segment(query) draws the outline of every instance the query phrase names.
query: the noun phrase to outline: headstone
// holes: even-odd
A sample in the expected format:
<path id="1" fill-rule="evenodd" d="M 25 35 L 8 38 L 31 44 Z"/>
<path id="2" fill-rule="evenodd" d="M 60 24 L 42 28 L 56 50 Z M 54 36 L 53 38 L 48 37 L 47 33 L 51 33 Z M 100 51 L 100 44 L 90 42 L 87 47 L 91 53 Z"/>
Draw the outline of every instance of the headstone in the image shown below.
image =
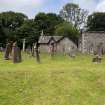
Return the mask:
<path id="1" fill-rule="evenodd" d="M 55 53 L 54 48 L 54 43 L 51 43 L 50 46 L 50 54 L 52 58 L 54 55 L 54 51 Z"/>
<path id="2" fill-rule="evenodd" d="M 102 58 L 98 55 L 97 55 L 93 58 L 93 62 L 96 63 L 101 63 Z"/>
<path id="3" fill-rule="evenodd" d="M 97 54 L 101 56 L 103 55 L 103 44 L 101 42 L 97 47 Z"/>
<path id="4" fill-rule="evenodd" d="M 21 62 L 22 60 L 21 51 L 19 47 L 18 48 L 18 62 Z"/>
<path id="5" fill-rule="evenodd" d="M 19 47 L 17 46 L 17 42 L 14 42 L 13 44 L 12 51 L 12 55 L 13 63 L 17 63 L 21 62 L 21 51 Z"/>
<path id="6" fill-rule="evenodd" d="M 75 58 L 76 54 L 76 52 L 74 47 L 73 45 L 70 49 L 69 55 L 71 58 Z"/>
<path id="7" fill-rule="evenodd" d="M 28 46 L 26 49 L 26 53 L 29 54 L 31 54 L 32 50 L 31 52 L 31 46 Z"/>
<path id="8" fill-rule="evenodd" d="M 35 52 L 36 46 L 35 42 L 32 47 L 32 56 L 35 57 Z"/>
<path id="9" fill-rule="evenodd" d="M 40 62 L 40 57 L 39 52 L 40 54 L 39 50 L 39 46 L 37 42 L 35 48 L 35 54 L 36 60 L 39 64 Z"/>
<path id="10" fill-rule="evenodd" d="M 3 52 L 4 51 L 3 47 L 0 47 L 0 52 Z"/>
<path id="11" fill-rule="evenodd" d="M 9 60 L 10 59 L 10 55 L 12 50 L 12 43 L 10 42 L 8 43 L 7 43 L 5 51 L 5 55 L 4 56 L 5 60 Z"/>

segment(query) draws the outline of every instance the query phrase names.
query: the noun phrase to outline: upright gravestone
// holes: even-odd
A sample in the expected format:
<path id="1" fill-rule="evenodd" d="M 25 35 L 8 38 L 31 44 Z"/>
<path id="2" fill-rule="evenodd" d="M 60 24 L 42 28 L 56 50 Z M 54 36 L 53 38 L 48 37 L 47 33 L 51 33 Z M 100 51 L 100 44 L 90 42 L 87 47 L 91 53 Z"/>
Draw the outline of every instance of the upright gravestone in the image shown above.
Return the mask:
<path id="1" fill-rule="evenodd" d="M 21 51 L 19 47 L 17 46 L 17 42 L 14 42 L 13 44 L 12 51 L 12 55 L 13 63 L 17 63 L 21 62 Z"/>
<path id="2" fill-rule="evenodd" d="M 35 57 L 36 56 L 35 52 L 36 46 L 35 42 L 32 47 L 32 56 Z"/>
<path id="3" fill-rule="evenodd" d="M 5 60 L 9 60 L 10 59 L 10 55 L 12 50 L 12 42 L 8 42 L 10 43 L 7 43 L 5 51 L 5 55 L 4 56 Z"/>
<path id="4" fill-rule="evenodd" d="M 19 47 L 18 48 L 18 62 L 21 62 L 22 60 L 21 51 Z"/>
<path id="5" fill-rule="evenodd" d="M 73 45 L 70 49 L 70 51 L 69 55 L 71 58 L 75 58 L 76 55 L 76 51 Z"/>
<path id="6" fill-rule="evenodd" d="M 31 46 L 28 46 L 26 49 L 26 53 L 29 54 L 31 54 L 32 50 L 31 51 Z"/>
<path id="7" fill-rule="evenodd" d="M 54 55 L 54 51 L 55 53 L 54 48 L 54 43 L 51 43 L 50 46 L 50 54 L 52 58 Z"/>
<path id="8" fill-rule="evenodd" d="M 40 63 L 40 59 L 39 50 L 39 44 L 37 42 L 35 47 L 34 45 L 35 50 L 35 54 L 36 60 L 39 64 Z"/>

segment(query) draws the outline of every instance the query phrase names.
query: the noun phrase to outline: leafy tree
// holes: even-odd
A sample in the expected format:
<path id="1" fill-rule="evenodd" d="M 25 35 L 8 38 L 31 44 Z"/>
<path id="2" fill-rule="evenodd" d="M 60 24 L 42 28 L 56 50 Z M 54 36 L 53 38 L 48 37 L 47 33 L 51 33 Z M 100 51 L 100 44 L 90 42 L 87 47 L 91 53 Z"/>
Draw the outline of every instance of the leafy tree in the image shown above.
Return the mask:
<path id="1" fill-rule="evenodd" d="M 21 41 L 24 39 L 26 39 L 26 42 L 29 44 L 31 44 L 37 41 L 38 41 L 39 35 L 40 37 L 40 33 L 37 29 L 37 26 L 35 22 L 33 22 L 35 21 L 31 19 L 29 20 L 24 21 L 23 25 L 19 28 L 18 28 L 16 32 L 17 34 L 17 39 Z"/>
<path id="2" fill-rule="evenodd" d="M 24 20 L 28 19 L 27 16 L 21 13 L 17 13 L 13 12 L 9 11 L 11 12 L 6 12 L 0 13 L 0 24 L 2 32 L 2 35 L 0 36 L 4 37 L 5 36 L 7 40 L 12 40 L 16 37 L 15 33 L 16 35 L 16 29 L 18 28 L 23 24 Z M 3 37 L 2 39 L 4 39 Z"/>
<path id="3" fill-rule="evenodd" d="M 63 22 L 65 23 L 62 23 L 56 26 L 56 30 L 55 31 L 56 35 L 59 35 L 68 37 L 74 41 L 74 42 L 78 44 L 78 40 L 79 34 L 78 28 L 77 30 L 71 23 Z"/>
<path id="4" fill-rule="evenodd" d="M 41 33 L 42 29 L 44 32 L 44 34 L 49 35 L 53 35 L 54 34 L 55 26 L 63 22 L 62 18 L 59 16 L 53 13 L 47 13 L 49 14 L 42 13 L 38 13 L 40 14 L 37 14 L 34 20 L 36 23 L 38 27 L 38 29 Z"/>
<path id="5" fill-rule="evenodd" d="M 76 4 L 72 3 L 67 3 L 69 4 L 66 4 L 60 12 L 60 16 L 65 20 L 68 22 L 72 22 L 72 24 L 76 27 L 80 29 L 81 26 L 85 24 L 87 15 L 88 13 L 86 10 L 82 9 Z"/>
<path id="6" fill-rule="evenodd" d="M 105 31 L 105 13 L 101 13 L 97 12 L 98 13 L 94 13 L 88 17 L 87 24 L 87 30 L 90 31 Z"/>

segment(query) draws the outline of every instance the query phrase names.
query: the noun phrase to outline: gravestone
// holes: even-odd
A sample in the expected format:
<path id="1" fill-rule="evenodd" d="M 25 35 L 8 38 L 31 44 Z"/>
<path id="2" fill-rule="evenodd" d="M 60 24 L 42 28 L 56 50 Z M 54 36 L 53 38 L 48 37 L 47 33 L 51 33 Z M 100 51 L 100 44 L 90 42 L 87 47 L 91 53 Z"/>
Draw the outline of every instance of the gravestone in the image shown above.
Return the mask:
<path id="1" fill-rule="evenodd" d="M 76 54 L 75 48 L 72 46 L 70 50 L 69 55 L 71 58 L 75 58 Z"/>
<path id="2" fill-rule="evenodd" d="M 28 46 L 26 49 L 26 53 L 29 54 L 31 54 L 32 50 L 31 52 L 31 46 Z"/>
<path id="3" fill-rule="evenodd" d="M 102 56 L 103 50 L 103 44 L 101 42 L 97 47 L 97 53 L 101 56 Z"/>
<path id="4" fill-rule="evenodd" d="M 39 52 L 40 54 L 39 49 L 39 44 L 37 42 L 35 47 L 34 45 L 35 50 L 35 54 L 36 60 L 39 64 L 40 62 L 40 57 Z"/>
<path id="5" fill-rule="evenodd" d="M 0 47 L 0 52 L 3 52 L 4 51 L 3 47 Z"/>
<path id="6" fill-rule="evenodd" d="M 18 62 L 21 62 L 22 60 L 21 51 L 19 47 L 18 48 Z"/>
<path id="7" fill-rule="evenodd" d="M 98 46 L 97 44 L 97 48 L 95 52 L 94 53 L 95 57 L 93 58 L 93 62 L 100 63 L 101 63 L 102 59 L 103 51 L 103 44 L 101 42 Z"/>
<path id="8" fill-rule="evenodd" d="M 93 62 L 96 63 L 101 63 L 102 58 L 98 55 L 97 55 L 93 58 Z"/>
<path id="9" fill-rule="evenodd" d="M 7 43 L 5 51 L 5 55 L 4 56 L 5 60 L 9 60 L 10 59 L 10 55 L 12 50 L 12 42 L 8 42 L 10 43 Z"/>
<path id="10" fill-rule="evenodd" d="M 54 55 L 54 51 L 55 53 L 54 48 L 54 44 L 53 41 L 50 45 L 50 54 L 52 58 Z"/>
<path id="11" fill-rule="evenodd" d="M 32 47 L 32 52 L 31 52 L 33 57 L 37 56 L 35 54 L 36 44 L 34 43 Z"/>
<path id="12" fill-rule="evenodd" d="M 19 47 L 17 46 L 17 42 L 14 42 L 13 44 L 12 51 L 12 55 L 13 63 L 17 63 L 21 62 L 21 51 Z"/>

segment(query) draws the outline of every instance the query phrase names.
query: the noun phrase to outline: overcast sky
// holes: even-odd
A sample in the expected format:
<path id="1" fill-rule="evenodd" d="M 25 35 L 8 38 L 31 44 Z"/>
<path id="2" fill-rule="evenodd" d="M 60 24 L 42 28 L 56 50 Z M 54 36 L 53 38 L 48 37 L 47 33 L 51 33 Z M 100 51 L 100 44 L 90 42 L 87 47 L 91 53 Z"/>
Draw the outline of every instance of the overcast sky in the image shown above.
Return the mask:
<path id="1" fill-rule="evenodd" d="M 24 13 L 31 18 L 35 18 L 33 17 L 39 12 L 50 12 L 59 13 L 60 9 L 67 3 L 69 3 L 73 2 L 79 4 L 81 8 L 82 8 L 86 9 L 90 11 L 90 13 L 96 11 L 100 11 L 105 12 L 105 0 L 0 0 L 0 12 L 7 11 L 11 11 L 20 12 Z"/>

